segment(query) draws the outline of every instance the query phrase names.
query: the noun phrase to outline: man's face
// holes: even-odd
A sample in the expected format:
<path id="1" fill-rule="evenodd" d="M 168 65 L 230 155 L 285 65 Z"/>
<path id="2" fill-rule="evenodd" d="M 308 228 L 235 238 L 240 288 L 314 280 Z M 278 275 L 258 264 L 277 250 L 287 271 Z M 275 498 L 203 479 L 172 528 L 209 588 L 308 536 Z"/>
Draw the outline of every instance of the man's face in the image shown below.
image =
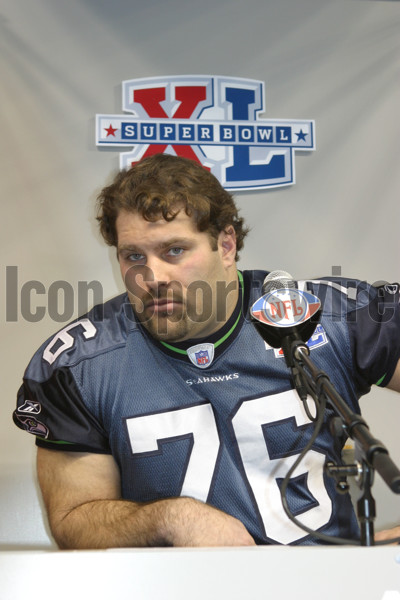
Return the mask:
<path id="1" fill-rule="evenodd" d="M 152 222 L 147 221 L 136 212 L 121 211 L 116 222 L 118 241 L 118 255 L 121 271 L 133 309 L 139 320 L 155 339 L 169 341 L 182 341 L 188 339 L 204 337 L 218 330 L 232 313 L 237 300 L 238 288 L 235 262 L 236 242 L 233 228 L 219 234 L 217 249 L 212 251 L 210 238 L 207 233 L 199 232 L 192 220 L 181 210 L 171 222 L 162 219 Z"/>

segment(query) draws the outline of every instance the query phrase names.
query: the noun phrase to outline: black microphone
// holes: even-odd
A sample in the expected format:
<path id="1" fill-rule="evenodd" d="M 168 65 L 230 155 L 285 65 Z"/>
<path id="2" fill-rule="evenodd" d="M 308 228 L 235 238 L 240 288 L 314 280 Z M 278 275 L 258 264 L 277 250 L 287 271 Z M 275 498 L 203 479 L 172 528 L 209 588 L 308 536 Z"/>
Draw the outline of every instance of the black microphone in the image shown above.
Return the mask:
<path id="1" fill-rule="evenodd" d="M 319 299 L 311 293 L 299 290 L 291 275 L 284 271 L 273 271 L 265 278 L 262 288 L 263 296 L 254 303 L 250 310 L 251 319 L 257 330 L 267 344 L 274 348 L 282 348 L 284 352 L 293 340 L 307 342 L 315 331 L 321 312 L 321 304 Z"/>

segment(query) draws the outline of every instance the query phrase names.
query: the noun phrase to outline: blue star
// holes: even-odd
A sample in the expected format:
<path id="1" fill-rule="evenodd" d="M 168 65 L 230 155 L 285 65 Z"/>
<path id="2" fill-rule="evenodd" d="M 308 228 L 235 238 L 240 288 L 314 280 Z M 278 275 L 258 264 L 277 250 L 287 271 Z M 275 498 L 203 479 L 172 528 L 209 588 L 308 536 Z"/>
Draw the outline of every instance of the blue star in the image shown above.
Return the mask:
<path id="1" fill-rule="evenodd" d="M 294 134 L 297 135 L 298 139 L 297 141 L 306 141 L 306 137 L 308 134 L 303 132 L 302 129 L 297 133 Z"/>

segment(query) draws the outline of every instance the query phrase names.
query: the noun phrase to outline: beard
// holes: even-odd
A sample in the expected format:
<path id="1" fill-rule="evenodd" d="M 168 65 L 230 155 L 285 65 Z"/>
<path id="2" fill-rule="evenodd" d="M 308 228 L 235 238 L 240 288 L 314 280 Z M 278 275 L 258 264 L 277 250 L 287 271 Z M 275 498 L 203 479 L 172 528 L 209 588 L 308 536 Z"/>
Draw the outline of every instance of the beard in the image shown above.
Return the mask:
<path id="1" fill-rule="evenodd" d="M 135 316 L 141 324 L 153 338 L 159 341 L 164 341 L 177 342 L 189 336 L 193 323 L 186 308 L 185 302 L 181 296 L 177 296 L 175 292 L 171 299 L 171 293 L 165 293 L 158 295 L 147 295 L 139 300 L 129 294 L 131 303 Z M 162 310 L 162 308 L 155 309 L 154 302 L 166 301 L 172 299 L 175 306 L 172 310 Z"/>
<path id="2" fill-rule="evenodd" d="M 162 286 L 150 292 L 137 284 L 136 280 L 130 280 L 130 287 L 127 287 L 128 294 L 133 311 L 137 319 L 155 340 L 169 342 L 178 342 L 193 338 L 199 337 L 200 333 L 208 330 L 210 325 L 214 326 L 216 308 L 213 302 L 213 293 L 209 284 L 203 282 L 190 286 L 186 291 L 178 281 L 169 286 Z"/>
<path id="3" fill-rule="evenodd" d="M 181 313 L 170 314 L 165 311 L 159 311 L 155 314 L 146 318 L 144 313 L 136 313 L 134 308 L 134 311 L 139 321 L 152 337 L 159 341 L 163 341 L 178 342 L 186 338 L 189 334 L 192 327 L 192 324 L 186 312 L 182 310 L 177 312 Z"/>

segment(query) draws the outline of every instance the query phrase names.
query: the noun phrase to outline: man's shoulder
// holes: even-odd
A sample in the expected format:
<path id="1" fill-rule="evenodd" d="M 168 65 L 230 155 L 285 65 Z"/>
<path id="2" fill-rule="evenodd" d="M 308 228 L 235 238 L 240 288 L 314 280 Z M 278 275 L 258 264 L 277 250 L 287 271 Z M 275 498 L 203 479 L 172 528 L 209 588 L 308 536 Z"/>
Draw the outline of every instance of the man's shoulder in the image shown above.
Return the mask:
<path id="1" fill-rule="evenodd" d="M 325 313 L 339 314 L 348 313 L 367 307 L 370 303 L 376 300 L 379 293 L 379 289 L 376 285 L 354 278 L 335 277 L 327 276 L 313 279 L 298 281 L 298 286 L 309 291 L 319 298 L 322 304 Z"/>
<path id="2" fill-rule="evenodd" d="M 303 291 L 308 291 L 318 297 L 322 304 L 325 314 L 339 314 L 350 313 L 378 302 L 380 298 L 390 301 L 399 295 L 399 284 L 389 284 L 384 281 L 371 284 L 365 281 L 355 278 L 327 276 L 313 278 L 301 279 L 293 279 L 295 287 Z M 262 294 L 262 286 L 270 272 L 262 270 L 247 270 L 242 272 L 245 290 L 249 288 L 253 297 Z"/>
<path id="3" fill-rule="evenodd" d="M 25 377 L 38 381 L 47 379 L 55 369 L 72 367 L 84 360 L 93 359 L 107 352 L 115 351 L 125 347 L 128 334 L 137 328 L 129 300 L 126 294 L 122 294 L 102 304 L 95 306 L 86 314 L 68 324 L 46 340 L 35 353 L 26 370 Z"/>

